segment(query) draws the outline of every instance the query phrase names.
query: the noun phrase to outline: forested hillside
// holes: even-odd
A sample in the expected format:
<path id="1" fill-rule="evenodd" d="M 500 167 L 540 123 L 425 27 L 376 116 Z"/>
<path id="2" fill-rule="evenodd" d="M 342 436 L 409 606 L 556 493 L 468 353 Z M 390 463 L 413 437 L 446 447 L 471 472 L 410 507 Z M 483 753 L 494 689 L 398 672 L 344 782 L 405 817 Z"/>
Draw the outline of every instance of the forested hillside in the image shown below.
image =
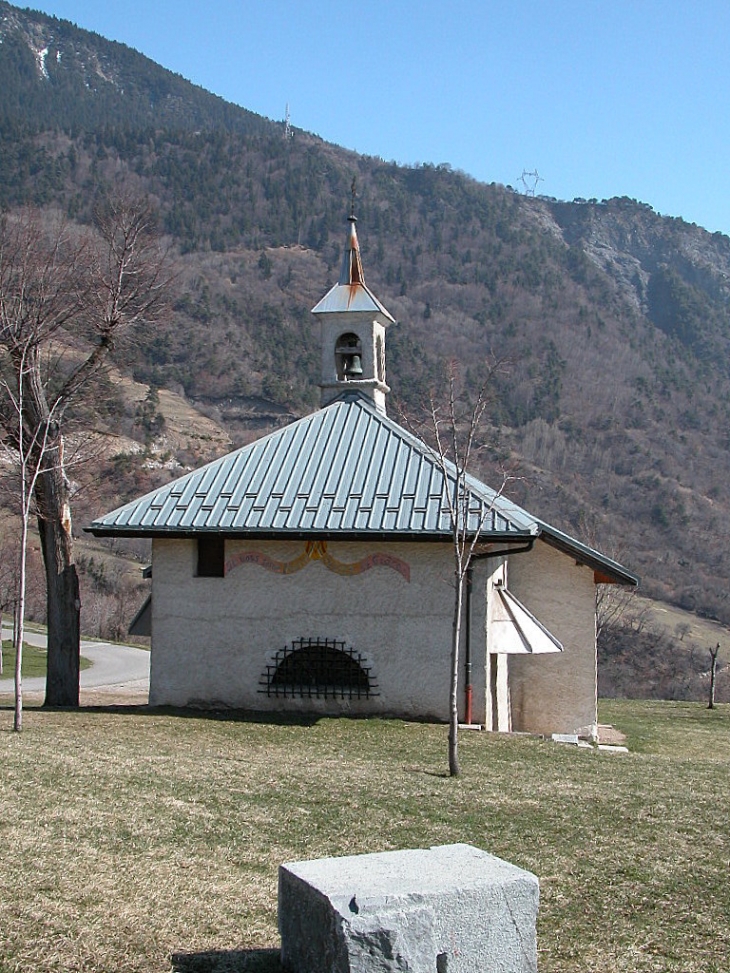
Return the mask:
<path id="1" fill-rule="evenodd" d="M 148 195 L 158 207 L 160 226 L 179 254 L 180 273 L 171 321 L 119 352 L 118 365 L 148 389 L 141 413 L 132 413 L 110 395 L 108 427 L 137 437 L 148 449 L 164 431 L 155 419 L 160 390 L 177 390 L 239 443 L 272 424 L 317 407 L 319 342 L 309 310 L 335 279 L 344 242 L 350 183 L 357 178 L 359 232 L 367 281 L 399 323 L 388 336 L 388 377 L 395 396 L 415 410 L 429 386 L 439 381 L 445 357 L 460 359 L 468 383 L 477 388 L 484 360 L 492 353 L 510 360 L 493 413 L 491 461 L 518 456 L 523 476 L 511 493 L 533 511 L 621 559 L 642 576 L 645 591 L 730 622 L 728 524 L 730 512 L 730 240 L 626 198 L 569 202 L 523 196 L 504 186 L 482 184 L 444 165 L 408 167 L 351 153 L 297 129 L 286 139 L 284 126 L 223 102 L 126 48 L 62 22 L 0 3 L 0 206 L 58 207 L 73 220 L 87 221 L 99 197 L 121 191 Z M 137 461 L 123 454 L 106 469 L 107 496 L 115 501 L 142 487 Z M 178 461 L 196 462 L 188 442 Z M 172 476 L 163 463 L 151 476 Z"/>

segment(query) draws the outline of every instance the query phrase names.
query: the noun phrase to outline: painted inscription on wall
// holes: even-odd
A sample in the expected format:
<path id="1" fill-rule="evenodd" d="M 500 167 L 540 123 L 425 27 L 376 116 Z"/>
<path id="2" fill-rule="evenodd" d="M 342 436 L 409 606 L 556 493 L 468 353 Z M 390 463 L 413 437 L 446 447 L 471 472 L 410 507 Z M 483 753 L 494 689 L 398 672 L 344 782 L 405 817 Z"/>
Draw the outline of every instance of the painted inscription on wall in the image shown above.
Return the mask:
<path id="1" fill-rule="evenodd" d="M 382 552 L 374 552 L 355 562 L 342 562 L 329 553 L 326 541 L 308 541 L 302 553 L 288 561 L 277 560 L 260 551 L 252 550 L 239 552 L 226 561 L 225 572 L 227 574 L 242 564 L 255 564 L 273 573 L 287 575 L 296 573 L 314 561 L 320 561 L 329 571 L 342 576 L 356 576 L 376 567 L 384 567 L 395 571 L 410 583 L 410 565 L 405 561 L 393 555 Z"/>

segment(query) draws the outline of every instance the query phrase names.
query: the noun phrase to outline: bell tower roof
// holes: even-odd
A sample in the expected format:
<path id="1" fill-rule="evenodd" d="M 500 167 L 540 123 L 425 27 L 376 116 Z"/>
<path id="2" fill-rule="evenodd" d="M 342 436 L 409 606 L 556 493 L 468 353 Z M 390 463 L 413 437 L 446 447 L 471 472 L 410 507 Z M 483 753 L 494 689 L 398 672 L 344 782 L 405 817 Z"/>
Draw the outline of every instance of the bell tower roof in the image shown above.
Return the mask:
<path id="1" fill-rule="evenodd" d="M 360 252 L 356 229 L 357 218 L 352 214 L 348 217 L 349 227 L 348 241 L 344 252 L 339 280 L 317 304 L 311 311 L 316 315 L 327 313 L 358 312 L 374 313 L 383 317 L 383 324 L 395 323 L 391 315 L 365 284 Z"/>

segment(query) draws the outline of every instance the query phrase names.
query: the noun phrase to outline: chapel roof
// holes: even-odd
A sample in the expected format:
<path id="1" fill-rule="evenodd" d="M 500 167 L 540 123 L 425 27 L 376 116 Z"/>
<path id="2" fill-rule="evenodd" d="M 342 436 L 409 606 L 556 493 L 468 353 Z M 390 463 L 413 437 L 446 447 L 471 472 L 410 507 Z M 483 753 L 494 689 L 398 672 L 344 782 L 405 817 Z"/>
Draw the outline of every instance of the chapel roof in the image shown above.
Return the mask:
<path id="1" fill-rule="evenodd" d="M 450 540 L 452 530 L 445 492 L 452 493 L 456 474 L 450 463 L 443 472 L 439 456 L 423 442 L 379 411 L 366 395 L 348 392 L 324 408 L 169 483 L 93 521 L 88 530 L 98 536 L 189 537 L 212 533 L 261 539 L 311 538 L 339 540 Z M 470 532 L 480 528 L 483 543 L 521 544 L 541 538 L 612 580 L 635 585 L 636 579 L 617 563 L 540 520 L 470 475 L 467 484 Z"/>

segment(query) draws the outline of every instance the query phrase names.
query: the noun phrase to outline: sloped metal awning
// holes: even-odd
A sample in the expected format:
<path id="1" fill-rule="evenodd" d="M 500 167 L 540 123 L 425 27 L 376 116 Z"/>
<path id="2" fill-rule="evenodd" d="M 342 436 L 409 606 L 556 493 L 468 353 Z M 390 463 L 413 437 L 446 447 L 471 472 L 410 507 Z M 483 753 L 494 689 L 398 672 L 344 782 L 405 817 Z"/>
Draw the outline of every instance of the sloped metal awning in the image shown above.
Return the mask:
<path id="1" fill-rule="evenodd" d="M 563 652 L 563 646 L 512 593 L 502 585 L 495 585 L 493 589 L 492 623 L 489 649 L 490 653 L 503 654 L 531 655 Z"/>

